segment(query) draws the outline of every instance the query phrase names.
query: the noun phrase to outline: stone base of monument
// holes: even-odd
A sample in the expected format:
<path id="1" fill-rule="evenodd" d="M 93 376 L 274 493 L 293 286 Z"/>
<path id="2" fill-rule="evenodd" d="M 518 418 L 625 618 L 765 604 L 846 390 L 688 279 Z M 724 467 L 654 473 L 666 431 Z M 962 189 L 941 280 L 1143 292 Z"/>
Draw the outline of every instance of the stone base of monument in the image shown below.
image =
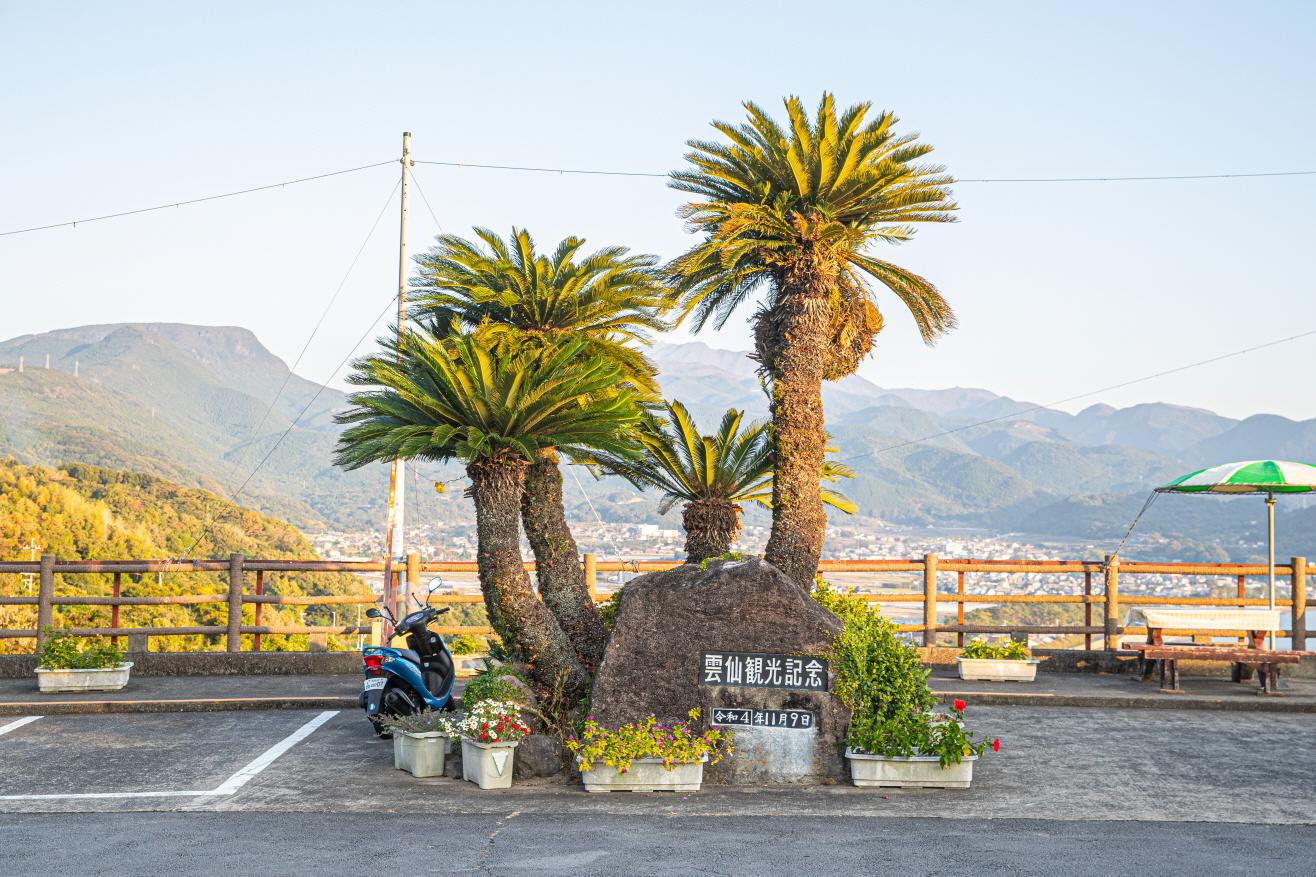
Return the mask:
<path id="1" fill-rule="evenodd" d="M 848 782 L 843 745 L 849 724 L 849 712 L 830 692 L 823 657 L 842 624 L 773 566 L 753 558 L 745 561 L 713 561 L 706 570 L 692 564 L 639 577 L 625 586 L 613 632 L 591 696 L 591 712 L 605 728 L 643 720 L 650 714 L 667 723 L 686 721 L 689 709 L 700 708 L 699 730 L 715 725 L 735 730 L 735 753 L 703 771 L 706 785 L 761 785 Z"/>

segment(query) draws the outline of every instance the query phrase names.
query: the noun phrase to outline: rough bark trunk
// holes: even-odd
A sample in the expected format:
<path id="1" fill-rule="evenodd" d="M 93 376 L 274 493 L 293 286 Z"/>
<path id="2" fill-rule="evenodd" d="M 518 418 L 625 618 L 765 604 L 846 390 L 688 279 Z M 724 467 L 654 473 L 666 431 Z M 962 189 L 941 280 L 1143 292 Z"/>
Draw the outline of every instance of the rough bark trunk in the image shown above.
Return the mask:
<path id="1" fill-rule="evenodd" d="M 774 468 L 772 526 L 764 558 L 807 591 L 813 586 L 825 537 L 826 517 L 821 500 L 820 479 L 826 443 L 821 390 L 830 356 L 835 266 L 816 254 L 813 258 L 803 257 L 793 270 L 782 274 L 776 304 L 757 319 L 756 334 L 759 356 L 772 380 L 772 401 Z"/>
<path id="2" fill-rule="evenodd" d="M 688 563 L 698 563 L 708 558 L 721 556 L 730 552 L 731 546 L 741 529 L 740 506 L 726 501 L 699 500 L 685 503 L 683 510 L 683 526 L 686 532 L 686 559 Z"/>
<path id="3" fill-rule="evenodd" d="M 589 678 L 555 618 L 535 595 L 521 559 L 519 543 L 519 507 L 527 465 L 523 460 L 509 457 L 476 460 L 467 466 L 476 513 L 479 578 L 491 623 L 511 652 L 526 661 L 533 682 L 544 691 L 552 690 L 560 677 L 568 694 L 581 695 L 587 690 Z"/>
<path id="4" fill-rule="evenodd" d="M 552 448 L 539 452 L 539 459 L 528 467 L 521 503 L 522 522 L 536 560 L 536 572 L 540 596 L 568 638 L 578 658 L 588 671 L 593 673 L 601 662 L 608 635 L 585 583 L 577 545 L 566 521 L 563 500 L 563 481 L 557 454 Z"/>

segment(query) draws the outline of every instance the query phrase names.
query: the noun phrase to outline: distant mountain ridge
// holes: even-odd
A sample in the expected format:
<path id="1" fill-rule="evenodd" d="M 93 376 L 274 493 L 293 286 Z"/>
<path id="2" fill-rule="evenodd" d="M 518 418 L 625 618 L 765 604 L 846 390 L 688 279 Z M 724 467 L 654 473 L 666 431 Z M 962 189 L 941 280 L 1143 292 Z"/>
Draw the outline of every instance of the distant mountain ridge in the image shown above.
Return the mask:
<path id="1" fill-rule="evenodd" d="M 331 417 L 347 403 L 345 394 L 298 377 L 247 329 L 166 323 L 121 323 L 64 329 L 0 341 L 0 455 L 45 465 L 81 462 L 146 472 L 225 495 L 244 480 L 286 430 L 288 434 L 253 478 L 239 501 L 307 528 L 378 528 L 386 489 L 385 466 L 348 474 L 330 464 L 338 429 Z M 1157 483 L 1205 464 L 1265 456 L 1316 460 L 1316 421 L 1295 421 L 1263 413 L 1239 421 L 1197 408 L 1154 402 L 1120 409 L 1098 403 L 1072 415 L 977 388 L 885 388 L 853 375 L 823 389 L 829 427 L 840 456 L 856 468 L 857 478 L 842 487 L 859 502 L 862 514 L 898 524 L 968 526 L 1108 540 L 1123 534 L 1112 521 Z M 742 352 L 722 350 L 697 342 L 653 346 L 665 395 L 683 400 L 709 430 L 727 407 L 744 408 L 754 417 L 767 416 L 767 402 L 752 360 Z M 656 503 L 636 503 L 633 489 L 615 479 L 582 478 L 583 487 L 606 520 L 657 521 Z M 469 505 L 455 493 L 436 498 L 426 479 L 455 477 L 460 468 L 428 466 L 412 478 L 412 510 L 423 520 L 470 520 Z M 1253 513 L 1240 504 L 1206 502 L 1194 538 L 1226 540 Z M 593 519 L 579 490 L 568 490 L 572 515 Z M 1146 524 L 1179 533 L 1173 515 L 1159 518 L 1159 505 Z M 1306 535 L 1316 536 L 1316 513 Z M 286 382 L 273 410 L 269 402 Z"/>

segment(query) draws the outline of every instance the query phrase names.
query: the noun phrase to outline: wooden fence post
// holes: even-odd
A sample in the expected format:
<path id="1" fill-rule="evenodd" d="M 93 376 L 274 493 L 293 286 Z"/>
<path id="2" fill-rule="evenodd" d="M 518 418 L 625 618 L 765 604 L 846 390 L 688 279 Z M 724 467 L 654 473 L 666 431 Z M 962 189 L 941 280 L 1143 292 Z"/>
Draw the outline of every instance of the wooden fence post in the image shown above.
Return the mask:
<path id="1" fill-rule="evenodd" d="M 598 598 L 597 583 L 597 560 L 596 555 L 586 552 L 583 556 L 583 573 L 585 585 L 591 599 L 597 602 Z"/>
<path id="2" fill-rule="evenodd" d="M 40 559 L 39 576 L 38 603 L 36 644 L 39 651 L 47 637 L 47 632 L 53 625 L 54 567 L 56 558 L 52 555 L 42 555 Z"/>
<path id="3" fill-rule="evenodd" d="M 1104 622 L 1106 649 L 1110 651 L 1117 650 L 1119 645 L 1119 624 L 1118 579 L 1119 559 L 1117 555 L 1108 555 L 1105 559 L 1105 589 Z"/>
<path id="4" fill-rule="evenodd" d="M 1085 569 L 1084 574 L 1084 627 L 1092 627 L 1092 605 L 1091 601 L 1092 589 L 1092 573 L 1090 569 Z M 1090 631 L 1084 633 L 1084 649 L 1090 651 L 1092 648 L 1092 635 Z"/>
<path id="5" fill-rule="evenodd" d="M 417 552 L 407 552 L 405 559 L 405 575 L 406 587 L 402 599 L 402 610 L 398 616 L 400 618 L 411 610 L 407 602 L 419 591 L 420 579 L 420 559 Z"/>
<path id="6" fill-rule="evenodd" d="M 1306 626 L 1307 590 L 1306 583 L 1306 560 L 1302 557 L 1292 557 L 1291 562 L 1292 567 L 1291 578 L 1291 594 L 1293 602 L 1290 627 L 1292 644 L 1291 648 L 1297 650 L 1305 650 L 1307 633 Z"/>
<path id="7" fill-rule="evenodd" d="M 235 552 L 230 555 L 229 568 L 229 586 L 227 604 L 228 608 L 227 623 L 227 652 L 241 652 L 241 641 L 242 601 L 244 586 L 244 558 L 241 553 Z"/>
<path id="8" fill-rule="evenodd" d="M 117 602 L 121 595 L 121 585 L 122 573 L 116 571 L 113 576 L 112 595 Z M 110 626 L 113 628 L 118 628 L 120 624 L 120 605 L 116 602 L 111 606 L 111 617 Z M 111 646 L 117 649 L 119 642 L 119 637 L 114 635 L 111 639 Z"/>
<path id="9" fill-rule="evenodd" d="M 926 553 L 923 558 L 924 574 L 924 646 L 935 646 L 937 641 L 937 583 L 936 579 L 938 562 L 937 555 L 933 553 Z"/>
<path id="10" fill-rule="evenodd" d="M 965 593 L 965 571 L 961 570 L 957 574 L 957 594 L 962 598 Z M 962 627 L 965 623 L 965 602 L 961 599 L 957 605 L 957 624 Z M 957 646 L 963 648 L 965 644 L 965 634 L 962 630 L 957 633 Z"/>
<path id="11" fill-rule="evenodd" d="M 255 593 L 258 597 L 264 595 L 264 577 L 265 571 L 261 569 L 256 571 Z M 258 602 L 254 606 L 254 626 L 259 627 L 262 625 L 262 603 Z M 258 652 L 262 650 L 262 636 L 259 632 L 253 635 L 253 651 Z"/>

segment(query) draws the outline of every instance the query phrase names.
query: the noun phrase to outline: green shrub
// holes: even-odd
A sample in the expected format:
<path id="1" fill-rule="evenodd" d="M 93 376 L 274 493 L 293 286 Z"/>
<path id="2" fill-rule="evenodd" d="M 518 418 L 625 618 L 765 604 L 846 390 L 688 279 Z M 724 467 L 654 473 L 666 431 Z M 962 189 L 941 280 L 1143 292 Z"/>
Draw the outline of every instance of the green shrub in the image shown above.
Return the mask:
<path id="1" fill-rule="evenodd" d="M 619 608 L 624 586 L 617 588 L 609 597 L 608 600 L 598 605 L 598 611 L 601 619 L 609 631 L 615 626 L 617 613 Z"/>
<path id="2" fill-rule="evenodd" d="M 702 570 L 707 570 L 710 564 L 717 561 L 740 561 L 752 556 L 754 556 L 746 553 L 731 551 L 715 557 L 708 557 L 699 562 L 699 568 Z"/>
<path id="3" fill-rule="evenodd" d="M 450 652 L 454 655 L 468 655 L 485 653 L 488 647 L 488 641 L 483 637 L 470 634 L 462 634 L 453 638 L 449 646 Z"/>
<path id="4" fill-rule="evenodd" d="M 942 765 L 960 762 L 966 755 L 983 753 L 988 743 L 974 741 L 964 730 L 962 720 L 965 704 L 957 699 L 949 713 L 937 713 L 932 709 L 938 700 L 926 682 L 931 672 L 923 666 L 917 648 L 899 639 L 893 627 L 874 606 L 860 596 L 838 592 L 820 578 L 813 598 L 843 621 L 843 630 L 833 641 L 829 655 L 835 677 L 834 693 L 852 712 L 847 744 L 856 750 L 884 757 L 938 756 Z"/>
<path id="5" fill-rule="evenodd" d="M 1024 643 L 1010 639 L 1001 640 L 994 643 L 977 636 L 969 642 L 962 651 L 961 656 L 967 659 L 1028 660 L 1029 656 L 1027 648 Z"/>
<path id="6" fill-rule="evenodd" d="M 88 640 L 79 645 L 78 638 L 69 633 L 46 628 L 47 638 L 37 655 L 37 666 L 43 669 L 57 670 L 68 669 L 105 669 L 115 667 L 123 662 L 125 653 L 101 639 Z"/>
<path id="7" fill-rule="evenodd" d="M 491 666 L 486 662 L 486 667 L 467 682 L 461 697 L 463 708 L 467 711 L 473 710 L 477 704 L 486 700 L 515 703 L 523 705 L 527 702 L 525 682 L 515 671 L 504 665 Z M 508 677 L 517 680 L 512 682 Z"/>

